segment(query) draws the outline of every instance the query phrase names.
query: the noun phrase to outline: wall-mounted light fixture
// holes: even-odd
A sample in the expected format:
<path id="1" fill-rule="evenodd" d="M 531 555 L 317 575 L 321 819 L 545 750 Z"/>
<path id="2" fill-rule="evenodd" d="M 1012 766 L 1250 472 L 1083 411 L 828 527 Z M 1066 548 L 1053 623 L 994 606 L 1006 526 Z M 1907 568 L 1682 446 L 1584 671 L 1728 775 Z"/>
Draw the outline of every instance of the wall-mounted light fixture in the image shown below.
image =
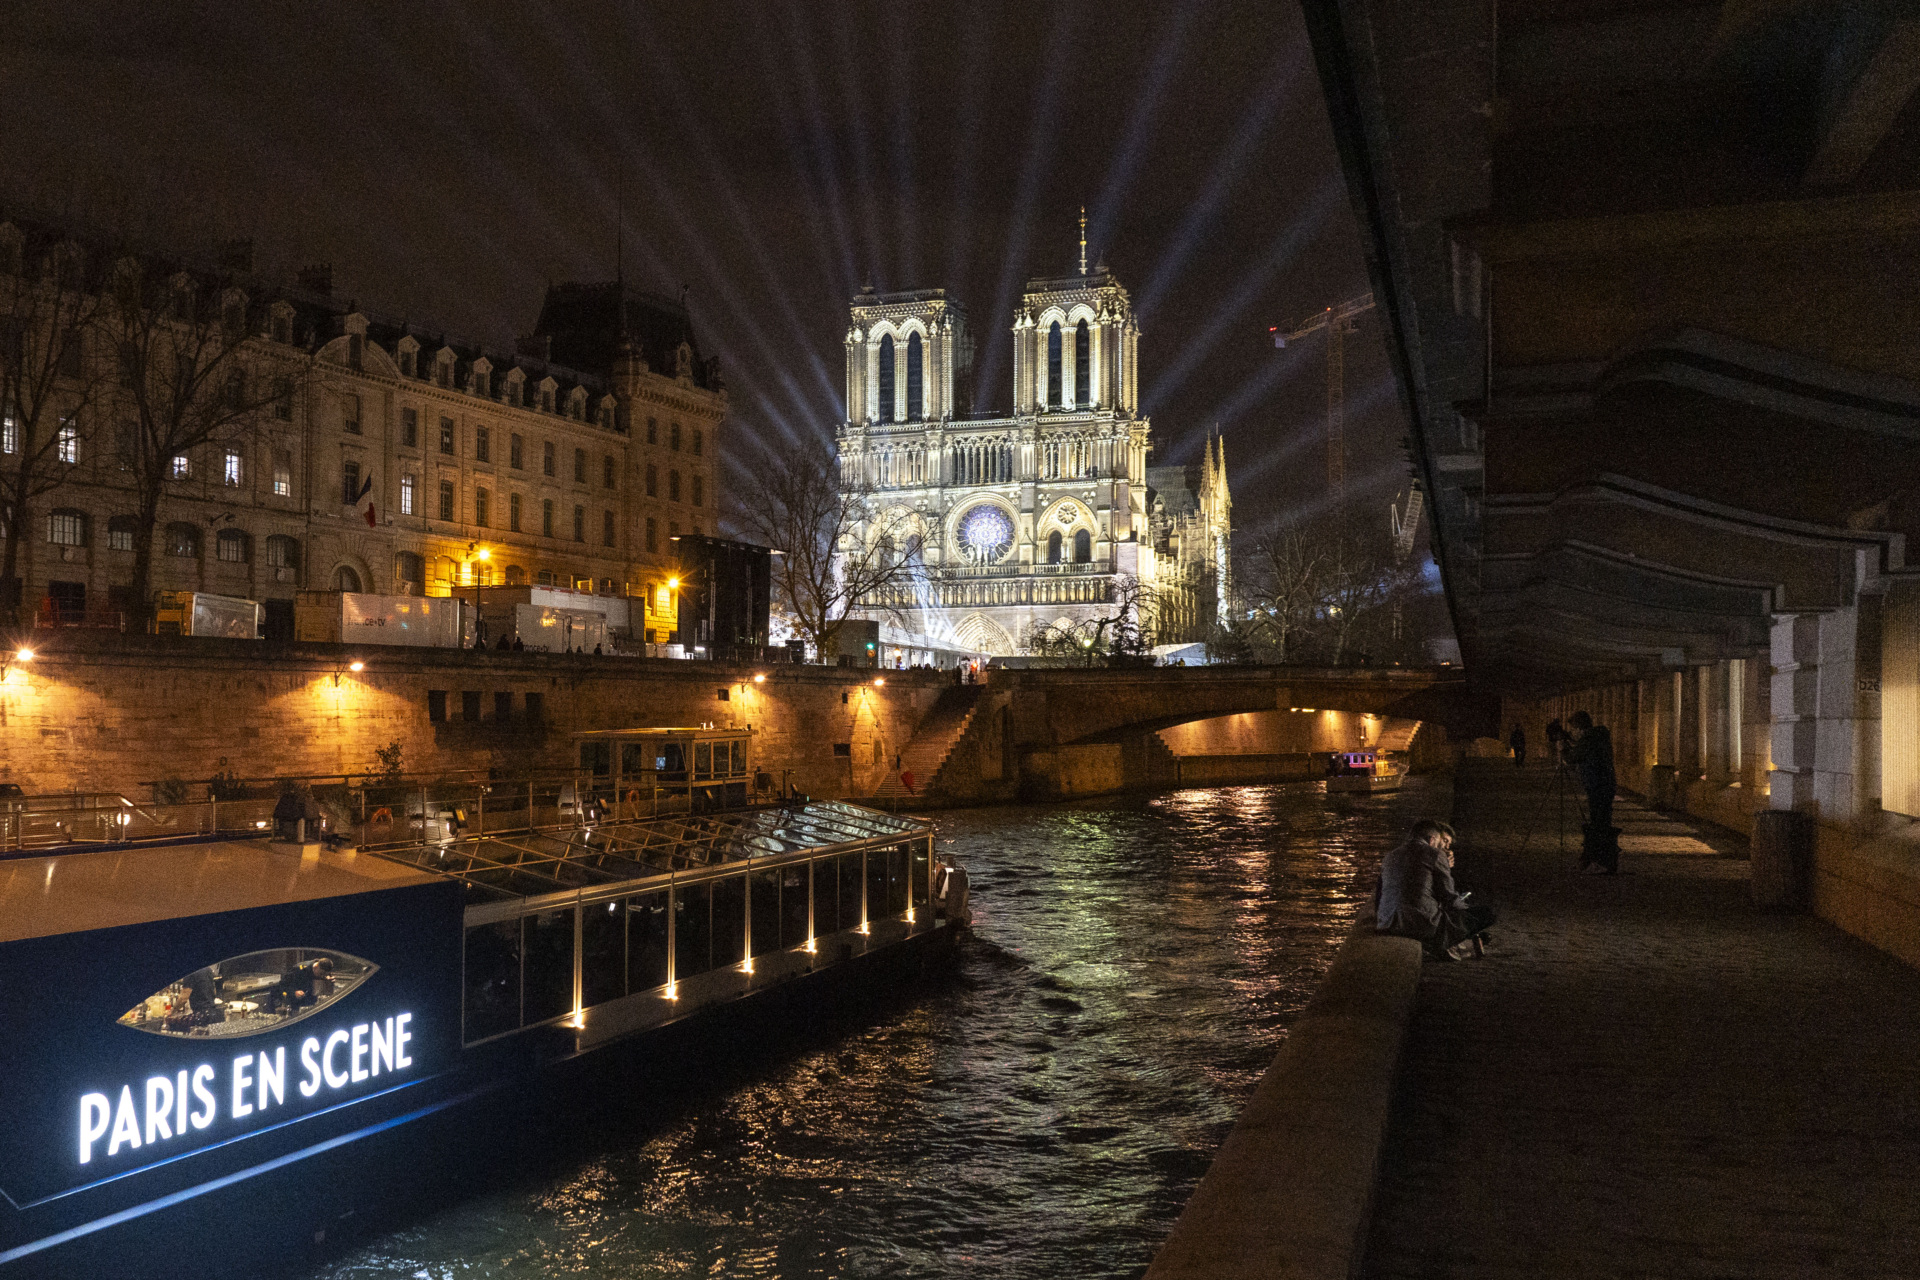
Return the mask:
<path id="1" fill-rule="evenodd" d="M 31 648 L 23 646 L 0 656 L 0 679 L 4 679 L 10 672 L 13 666 L 28 663 L 34 660 L 35 654 Z"/>

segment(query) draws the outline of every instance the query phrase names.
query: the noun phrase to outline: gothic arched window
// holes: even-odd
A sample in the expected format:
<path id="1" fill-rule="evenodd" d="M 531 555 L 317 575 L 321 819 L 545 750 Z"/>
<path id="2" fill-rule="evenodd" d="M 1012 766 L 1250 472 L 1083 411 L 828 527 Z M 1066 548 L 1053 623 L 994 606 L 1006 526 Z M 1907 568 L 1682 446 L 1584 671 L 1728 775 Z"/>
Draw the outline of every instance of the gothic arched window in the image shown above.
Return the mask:
<path id="1" fill-rule="evenodd" d="M 1090 532 L 1084 528 L 1074 533 L 1074 563 L 1087 563 L 1091 561 L 1092 556 Z"/>
<path id="2" fill-rule="evenodd" d="M 921 336 L 916 332 L 910 336 L 908 344 L 907 363 L 907 421 L 920 421 L 923 416 L 923 361 Z"/>
<path id="3" fill-rule="evenodd" d="M 879 420 L 888 422 L 895 421 L 895 348 L 892 336 L 883 336 L 879 349 L 878 373 Z"/>
<path id="4" fill-rule="evenodd" d="M 1085 408 L 1092 404 L 1090 383 L 1091 353 L 1090 333 L 1085 318 L 1078 322 L 1075 339 L 1075 367 L 1076 371 L 1075 398 L 1077 406 Z"/>
<path id="5" fill-rule="evenodd" d="M 1047 556 L 1046 563 L 1051 564 L 1061 564 L 1062 556 L 1063 542 L 1061 533 L 1057 530 L 1050 533 L 1047 540 Z"/>
<path id="6" fill-rule="evenodd" d="M 1054 321 L 1048 333 L 1046 408 L 1058 409 L 1062 402 L 1062 335 L 1059 323 Z"/>

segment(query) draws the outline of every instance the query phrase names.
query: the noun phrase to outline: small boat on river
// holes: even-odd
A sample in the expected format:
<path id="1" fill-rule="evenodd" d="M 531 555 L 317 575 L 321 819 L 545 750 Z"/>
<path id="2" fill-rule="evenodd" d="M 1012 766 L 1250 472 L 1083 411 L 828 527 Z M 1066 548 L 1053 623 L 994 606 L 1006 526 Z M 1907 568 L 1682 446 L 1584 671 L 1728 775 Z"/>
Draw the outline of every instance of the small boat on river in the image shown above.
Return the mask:
<path id="1" fill-rule="evenodd" d="M 1394 769 L 1391 763 L 1370 750 L 1334 753 L 1330 761 L 1326 782 L 1327 793 L 1372 793 L 1398 790 L 1403 784 L 1404 774 Z"/>

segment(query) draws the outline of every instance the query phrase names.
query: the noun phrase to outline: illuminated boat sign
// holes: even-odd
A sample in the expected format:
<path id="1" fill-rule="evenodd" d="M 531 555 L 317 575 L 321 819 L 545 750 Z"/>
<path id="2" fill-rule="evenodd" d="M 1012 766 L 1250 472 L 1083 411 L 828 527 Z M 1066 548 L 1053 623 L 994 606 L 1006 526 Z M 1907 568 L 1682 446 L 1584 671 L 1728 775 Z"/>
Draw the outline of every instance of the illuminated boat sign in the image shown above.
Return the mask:
<path id="1" fill-rule="evenodd" d="M 377 964 L 340 952 L 313 948 L 286 948 L 248 953 L 205 966 L 151 994 L 117 1020 L 122 1026 L 159 1035 L 199 1038 L 235 1039 L 275 1031 L 311 1016 L 346 996 L 377 971 Z"/>
<path id="2" fill-rule="evenodd" d="M 249 953 L 203 967 L 154 993 L 117 1020 L 119 1025 L 199 1047 L 207 1060 L 170 1065 L 113 1088 L 83 1092 L 77 1105 L 77 1155 L 80 1166 L 156 1147 L 195 1146 L 188 1140 L 217 1125 L 254 1128 L 285 1107 L 296 1113 L 335 1096 L 360 1094 L 414 1068 L 412 1012 L 401 1012 L 337 1025 L 302 1036 L 297 1033 L 276 1044 L 235 1044 L 288 1028 L 328 1009 L 367 981 L 379 966 L 342 952 L 310 948 L 287 948 Z"/>

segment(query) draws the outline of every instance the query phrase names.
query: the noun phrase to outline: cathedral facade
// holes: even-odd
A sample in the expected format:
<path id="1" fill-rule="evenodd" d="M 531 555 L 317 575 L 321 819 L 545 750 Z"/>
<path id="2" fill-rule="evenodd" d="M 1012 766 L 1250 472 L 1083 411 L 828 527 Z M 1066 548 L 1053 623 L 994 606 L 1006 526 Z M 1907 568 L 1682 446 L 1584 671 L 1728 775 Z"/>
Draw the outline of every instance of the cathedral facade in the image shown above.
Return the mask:
<path id="1" fill-rule="evenodd" d="M 851 538 L 921 548 L 911 580 L 864 601 L 862 611 L 954 649 L 994 656 L 1031 652 L 1042 635 L 1086 628 L 1126 610 L 1158 645 L 1200 640 L 1227 612 L 1231 502 L 1222 447 L 1210 439 L 1204 464 L 1150 468 L 1151 424 L 1138 413 L 1138 332 L 1128 292 L 1103 265 L 1088 273 L 1084 245 L 1078 274 L 1030 280 L 1013 318 L 1013 410 L 1006 416 L 976 416 L 969 410 L 973 349 L 963 309 L 940 289 L 856 296 L 846 339 L 847 420 L 837 430 L 842 484 L 866 514 Z"/>

